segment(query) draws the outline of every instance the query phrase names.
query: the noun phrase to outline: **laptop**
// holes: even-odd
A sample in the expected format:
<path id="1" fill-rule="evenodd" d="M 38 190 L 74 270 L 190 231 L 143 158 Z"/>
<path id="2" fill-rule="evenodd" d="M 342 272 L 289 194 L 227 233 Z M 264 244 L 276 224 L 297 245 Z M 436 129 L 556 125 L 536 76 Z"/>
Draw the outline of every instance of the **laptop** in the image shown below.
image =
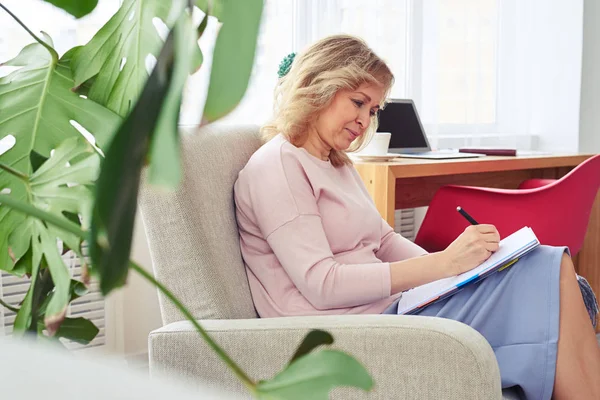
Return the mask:
<path id="1" fill-rule="evenodd" d="M 482 154 L 466 153 L 460 153 L 456 150 L 438 150 L 432 151 L 415 106 L 413 100 L 407 99 L 391 99 L 384 108 L 379 112 L 379 121 L 378 132 L 390 132 L 391 136 L 389 148 L 388 152 L 396 154 L 401 157 L 412 158 L 443 159 L 466 158 L 472 158 L 484 156 Z"/>

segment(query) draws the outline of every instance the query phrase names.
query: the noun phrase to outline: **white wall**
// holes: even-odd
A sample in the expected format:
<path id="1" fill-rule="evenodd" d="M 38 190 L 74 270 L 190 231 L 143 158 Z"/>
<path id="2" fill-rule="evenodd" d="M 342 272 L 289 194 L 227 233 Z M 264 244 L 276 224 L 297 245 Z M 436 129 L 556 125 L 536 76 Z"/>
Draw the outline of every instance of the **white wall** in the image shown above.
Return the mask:
<path id="1" fill-rule="evenodd" d="M 600 2 L 597 0 L 585 0 L 584 7 L 583 50 L 581 98 L 581 107 L 579 141 L 579 151 L 586 153 L 600 153 Z"/>
<path id="2" fill-rule="evenodd" d="M 523 83 L 531 86 L 530 133 L 539 137 L 539 149 L 560 152 L 578 152 L 580 107 L 582 40 L 583 1 L 536 0 L 533 2 L 530 35 L 528 39 L 530 46 L 528 50 L 534 54 L 529 60 L 535 60 L 529 67 L 529 82 Z"/>
<path id="3" fill-rule="evenodd" d="M 120 297 L 115 300 L 121 303 L 116 305 L 119 314 L 115 318 L 117 326 L 116 333 L 123 336 L 117 341 L 122 345 L 115 350 L 127 357 L 148 352 L 147 346 L 148 334 L 153 330 L 162 326 L 160 315 L 157 292 L 156 288 L 149 283 L 136 273 L 131 271 L 126 285 L 120 292 Z M 141 217 L 138 212 L 133 238 L 131 258 L 141 266 L 152 273 L 152 266 L 145 233 Z"/>

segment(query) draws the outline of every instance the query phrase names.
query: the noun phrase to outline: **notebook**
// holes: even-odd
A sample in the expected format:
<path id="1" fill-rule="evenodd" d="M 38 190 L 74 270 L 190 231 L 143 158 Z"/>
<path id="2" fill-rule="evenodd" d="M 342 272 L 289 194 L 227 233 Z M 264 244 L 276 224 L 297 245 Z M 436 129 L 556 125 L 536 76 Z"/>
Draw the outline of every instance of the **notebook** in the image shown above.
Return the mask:
<path id="1" fill-rule="evenodd" d="M 498 250 L 494 253 L 483 263 L 474 269 L 453 277 L 438 280 L 409 290 L 403 293 L 398 304 L 398 314 L 412 314 L 418 312 L 421 308 L 448 297 L 454 294 L 467 285 L 481 280 L 497 271 L 508 267 L 518 261 L 518 258 L 526 254 L 541 244 L 530 227 L 524 227 L 500 241 Z"/>
<path id="2" fill-rule="evenodd" d="M 488 148 L 459 148 L 459 152 L 464 153 L 471 153 L 488 155 L 493 156 L 517 156 L 517 150 L 515 149 Z"/>

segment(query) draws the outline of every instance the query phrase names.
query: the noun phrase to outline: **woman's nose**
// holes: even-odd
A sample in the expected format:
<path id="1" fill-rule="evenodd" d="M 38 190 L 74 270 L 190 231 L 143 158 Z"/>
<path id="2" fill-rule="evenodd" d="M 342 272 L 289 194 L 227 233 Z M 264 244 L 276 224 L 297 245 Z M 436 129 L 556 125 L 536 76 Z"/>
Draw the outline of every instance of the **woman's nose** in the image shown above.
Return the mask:
<path id="1" fill-rule="evenodd" d="M 356 120 L 359 125 L 364 129 L 369 125 L 370 119 L 369 110 L 365 111 L 367 112 L 360 110 Z"/>

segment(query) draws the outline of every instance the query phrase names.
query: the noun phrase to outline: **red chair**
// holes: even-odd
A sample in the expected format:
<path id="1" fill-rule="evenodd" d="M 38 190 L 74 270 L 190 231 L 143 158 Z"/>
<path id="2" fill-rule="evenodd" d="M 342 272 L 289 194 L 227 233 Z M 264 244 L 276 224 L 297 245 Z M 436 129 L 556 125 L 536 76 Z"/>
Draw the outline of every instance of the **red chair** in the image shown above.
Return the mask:
<path id="1" fill-rule="evenodd" d="M 500 189 L 459 186 L 444 186 L 436 192 L 414 242 L 430 252 L 440 251 L 446 248 L 468 226 L 468 222 L 455 210 L 459 205 L 480 223 L 494 224 L 503 238 L 525 226 L 530 226 L 542 244 L 561 246 L 568 246 L 573 256 L 581 249 L 587 228 L 593 203 L 600 186 L 600 155 L 596 155 L 582 163 L 560 179 L 531 179 L 523 182 L 518 189 Z"/>

